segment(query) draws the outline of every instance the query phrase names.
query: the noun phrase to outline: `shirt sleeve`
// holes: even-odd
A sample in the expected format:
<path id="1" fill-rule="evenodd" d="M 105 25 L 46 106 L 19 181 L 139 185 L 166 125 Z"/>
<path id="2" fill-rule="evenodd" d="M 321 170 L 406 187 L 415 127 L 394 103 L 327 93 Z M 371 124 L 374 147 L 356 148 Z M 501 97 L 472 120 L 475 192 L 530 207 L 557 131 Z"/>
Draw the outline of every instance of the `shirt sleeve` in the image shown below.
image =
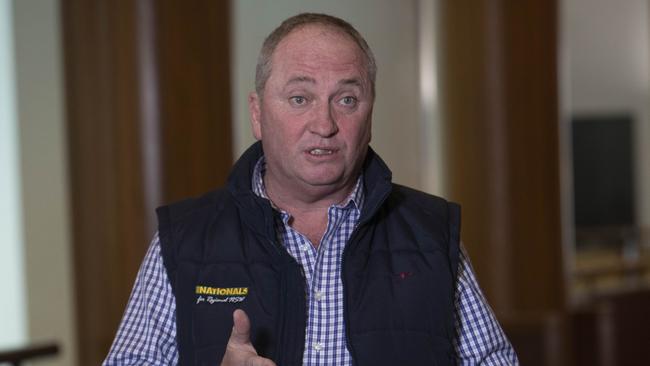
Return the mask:
<path id="1" fill-rule="evenodd" d="M 175 299 L 163 263 L 159 238 L 157 233 L 151 243 L 140 268 L 122 320 L 108 355 L 102 365 L 110 366 L 178 365 L 178 351 L 176 342 Z"/>
<path id="2" fill-rule="evenodd" d="M 519 365 L 517 356 L 480 289 L 465 249 L 461 244 L 460 260 L 457 277 L 455 300 L 455 324 L 458 335 L 454 345 L 458 359 L 458 365 L 464 366 L 483 365 Z"/>

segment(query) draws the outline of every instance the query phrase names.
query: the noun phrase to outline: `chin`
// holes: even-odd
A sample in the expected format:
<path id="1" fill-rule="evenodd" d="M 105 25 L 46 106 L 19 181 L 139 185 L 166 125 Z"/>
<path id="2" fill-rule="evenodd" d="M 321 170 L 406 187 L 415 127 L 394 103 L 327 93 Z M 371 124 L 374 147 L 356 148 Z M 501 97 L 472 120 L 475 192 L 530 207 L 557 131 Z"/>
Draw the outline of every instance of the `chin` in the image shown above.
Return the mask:
<path id="1" fill-rule="evenodd" d="M 313 186 L 331 186 L 340 184 L 343 180 L 343 176 L 340 174 L 321 174 L 315 175 L 305 177 L 304 181 Z"/>
<path id="2" fill-rule="evenodd" d="M 310 185 L 316 187 L 323 187 L 336 185 L 341 181 L 337 179 L 309 179 L 305 181 Z"/>

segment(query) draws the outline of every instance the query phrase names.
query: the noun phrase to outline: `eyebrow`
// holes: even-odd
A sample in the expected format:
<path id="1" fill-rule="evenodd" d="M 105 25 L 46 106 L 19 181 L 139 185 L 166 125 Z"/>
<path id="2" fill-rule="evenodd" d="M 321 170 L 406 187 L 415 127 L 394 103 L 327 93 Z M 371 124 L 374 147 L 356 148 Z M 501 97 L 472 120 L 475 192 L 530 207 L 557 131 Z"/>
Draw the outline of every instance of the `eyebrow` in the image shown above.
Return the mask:
<path id="1" fill-rule="evenodd" d="M 306 76 L 297 76 L 288 80 L 286 84 L 284 85 L 286 86 L 297 83 L 302 83 L 306 82 L 308 83 L 315 84 L 316 82 L 317 81 L 313 78 Z"/>
<path id="2" fill-rule="evenodd" d="M 317 83 L 315 79 L 311 77 L 307 76 L 296 76 L 289 79 L 285 84 L 284 89 L 294 84 L 306 83 L 313 84 Z M 343 79 L 337 82 L 337 85 L 342 86 L 353 86 L 357 87 L 362 90 L 365 90 L 364 85 L 360 78 L 354 77 L 352 78 Z"/>
<path id="3" fill-rule="evenodd" d="M 361 81 L 357 78 L 352 78 L 348 79 L 344 79 L 339 81 L 338 84 L 341 85 L 351 85 L 356 86 L 362 89 L 363 89 L 363 85 Z"/>

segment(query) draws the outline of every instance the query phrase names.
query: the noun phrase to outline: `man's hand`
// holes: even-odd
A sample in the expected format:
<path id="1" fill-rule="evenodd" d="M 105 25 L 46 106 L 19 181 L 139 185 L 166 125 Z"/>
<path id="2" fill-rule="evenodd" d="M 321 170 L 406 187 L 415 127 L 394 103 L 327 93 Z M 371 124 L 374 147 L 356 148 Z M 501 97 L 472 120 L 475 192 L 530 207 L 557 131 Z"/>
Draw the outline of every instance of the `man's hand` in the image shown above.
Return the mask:
<path id="1" fill-rule="evenodd" d="M 238 309 L 233 312 L 233 321 L 234 323 L 224 356 L 221 362 L 221 366 L 276 366 L 273 361 L 259 356 L 250 341 L 250 321 L 244 310 Z"/>

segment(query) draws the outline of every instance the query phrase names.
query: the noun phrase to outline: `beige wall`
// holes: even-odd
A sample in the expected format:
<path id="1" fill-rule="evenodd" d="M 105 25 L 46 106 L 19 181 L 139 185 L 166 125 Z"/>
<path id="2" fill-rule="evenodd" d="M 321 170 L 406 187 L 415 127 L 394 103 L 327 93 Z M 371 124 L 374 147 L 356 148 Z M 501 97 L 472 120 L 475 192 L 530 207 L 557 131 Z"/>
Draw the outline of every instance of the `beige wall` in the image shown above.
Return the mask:
<path id="1" fill-rule="evenodd" d="M 12 294 L 8 296 L 0 296 L 0 323 L 2 327 L 0 334 L 0 348 L 9 347 L 23 342 L 27 339 L 26 320 L 26 307 L 24 275 L 24 253 L 20 179 L 18 131 L 18 124 L 16 116 L 15 85 L 15 66 L 14 59 L 12 2 L 8 0 L 0 0 L 0 173 L 0 232 L 0 279 L 0 294 Z"/>
<path id="2" fill-rule="evenodd" d="M 232 2 L 233 26 L 232 39 L 233 48 L 232 59 L 233 71 L 232 75 L 234 130 L 234 156 L 238 157 L 244 149 L 254 141 L 250 131 L 246 97 L 254 87 L 254 73 L 257 54 L 265 36 L 286 18 L 301 12 L 324 12 L 341 17 L 353 24 L 366 38 L 376 56 L 378 65 L 377 94 L 373 117 L 373 138 L 371 145 L 386 161 L 393 172 L 395 181 L 418 188 L 431 191 L 430 180 L 422 170 L 423 154 L 428 151 L 426 143 L 435 143 L 425 139 L 421 125 L 421 117 L 418 40 L 418 1 L 370 0 L 355 1 L 327 0 L 305 2 L 297 0 L 263 1 L 242 0 Z"/>
<path id="3" fill-rule="evenodd" d="M 14 0 L 14 29 L 16 53 L 16 68 L 18 115 L 20 140 L 21 176 L 23 198 L 26 282 L 28 311 L 28 339 L 33 342 L 57 340 L 62 348 L 62 355 L 56 361 L 41 361 L 32 363 L 37 365 L 66 366 L 75 365 L 74 324 L 73 317 L 74 311 L 71 248 L 69 218 L 66 154 L 66 141 L 64 121 L 62 51 L 58 0 Z"/>

